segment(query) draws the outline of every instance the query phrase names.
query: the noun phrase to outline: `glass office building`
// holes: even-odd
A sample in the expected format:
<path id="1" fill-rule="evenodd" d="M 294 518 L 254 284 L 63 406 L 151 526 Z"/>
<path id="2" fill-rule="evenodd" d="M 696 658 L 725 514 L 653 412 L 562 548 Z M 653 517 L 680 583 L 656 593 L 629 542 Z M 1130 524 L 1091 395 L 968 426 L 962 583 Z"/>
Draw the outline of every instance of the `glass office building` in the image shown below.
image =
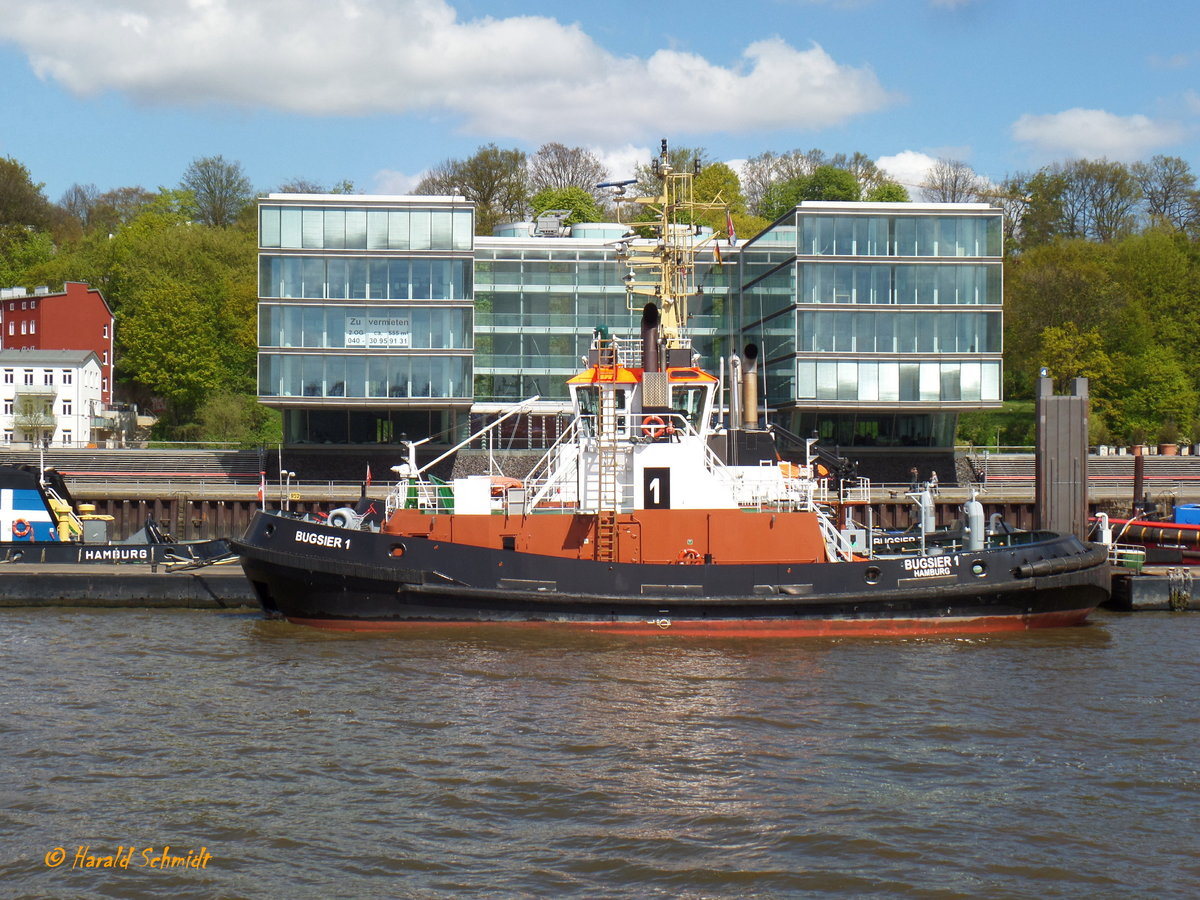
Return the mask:
<path id="1" fill-rule="evenodd" d="M 452 445 L 485 418 L 533 396 L 540 396 L 539 422 L 522 426 L 527 447 L 552 441 L 567 400 L 566 379 L 579 370 L 598 324 L 619 335 L 637 335 L 643 297 L 630 304 L 622 281 L 628 270 L 615 255 L 626 226 L 595 222 L 547 233 L 527 222 L 505 226 L 492 237 L 475 236 L 473 204 L 451 197 L 271 194 L 259 202 L 259 398 L 284 412 L 286 444 L 393 444 L 406 435 Z M 708 248 L 697 255 L 695 280 L 700 289 L 689 308 L 689 335 L 711 369 L 733 350 L 756 343 L 771 418 L 800 435 L 813 433 L 845 447 L 950 447 L 958 412 L 998 406 L 1001 398 L 1002 247 L 1000 211 L 982 204 L 805 203 L 732 252 L 722 245 L 723 261 Z"/>
<path id="2" fill-rule="evenodd" d="M 743 246 L 740 261 L 738 321 L 739 344 L 757 343 L 765 371 L 766 400 L 776 421 L 798 434 L 814 434 L 844 447 L 952 447 L 958 411 L 1001 405 L 1002 274 L 1002 226 L 1000 210 L 981 204 L 897 204 L 804 202 Z"/>
<path id="3" fill-rule="evenodd" d="M 271 194 L 259 203 L 259 340 L 258 391 L 261 402 L 284 411 L 284 441 L 290 444 L 393 443 L 403 434 L 449 440 L 465 430 L 473 397 L 474 281 L 473 277 L 474 207 L 462 198 Z"/>

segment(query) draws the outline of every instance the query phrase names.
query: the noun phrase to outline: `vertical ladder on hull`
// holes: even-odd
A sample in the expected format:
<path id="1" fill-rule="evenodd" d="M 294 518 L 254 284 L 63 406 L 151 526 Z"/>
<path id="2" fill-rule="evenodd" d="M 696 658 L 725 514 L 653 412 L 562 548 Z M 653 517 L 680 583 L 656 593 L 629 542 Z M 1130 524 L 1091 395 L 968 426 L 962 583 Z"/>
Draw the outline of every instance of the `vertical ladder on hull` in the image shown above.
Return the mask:
<path id="1" fill-rule="evenodd" d="M 598 350 L 597 379 L 599 390 L 599 421 L 597 431 L 597 460 L 598 482 L 596 560 L 609 562 L 616 559 L 616 519 L 619 506 L 618 483 L 618 433 L 619 429 L 617 399 L 618 352 L 615 340 L 601 344 Z"/>

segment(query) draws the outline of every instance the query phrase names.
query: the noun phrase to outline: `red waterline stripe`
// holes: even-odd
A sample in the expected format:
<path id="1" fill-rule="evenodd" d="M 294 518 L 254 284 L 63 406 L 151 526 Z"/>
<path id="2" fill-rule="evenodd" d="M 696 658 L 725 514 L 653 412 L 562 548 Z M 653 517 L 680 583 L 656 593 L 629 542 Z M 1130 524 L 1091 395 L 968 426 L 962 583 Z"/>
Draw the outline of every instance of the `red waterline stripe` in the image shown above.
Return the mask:
<path id="1" fill-rule="evenodd" d="M 1023 631 L 1036 628 L 1082 625 L 1092 610 L 1090 608 L 1026 615 L 965 617 L 938 617 L 899 619 L 843 619 L 766 621 L 754 620 L 662 620 L 630 622 L 591 621 L 585 622 L 400 620 L 396 621 L 290 618 L 291 623 L 340 632 L 400 632 L 421 629 L 507 628 L 520 629 L 546 629 L 629 635 L 671 634 L 686 637 L 750 637 L 773 638 L 861 636 L 872 637 L 899 637 L 919 635 L 966 634 Z"/>

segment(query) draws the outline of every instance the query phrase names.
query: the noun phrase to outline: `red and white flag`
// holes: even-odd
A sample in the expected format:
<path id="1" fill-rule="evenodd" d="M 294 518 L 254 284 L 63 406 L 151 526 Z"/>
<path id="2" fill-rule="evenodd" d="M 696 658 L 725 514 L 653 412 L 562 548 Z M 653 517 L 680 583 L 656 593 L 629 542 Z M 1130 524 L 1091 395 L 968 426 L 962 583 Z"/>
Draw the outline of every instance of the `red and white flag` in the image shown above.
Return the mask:
<path id="1" fill-rule="evenodd" d="M 260 486 L 258 490 L 258 499 L 261 505 L 264 502 L 266 486 L 265 481 L 265 471 L 260 471 Z"/>
<path id="2" fill-rule="evenodd" d="M 365 483 L 367 487 L 371 486 L 372 478 L 370 464 L 368 463 L 366 471 L 366 476 Z"/>

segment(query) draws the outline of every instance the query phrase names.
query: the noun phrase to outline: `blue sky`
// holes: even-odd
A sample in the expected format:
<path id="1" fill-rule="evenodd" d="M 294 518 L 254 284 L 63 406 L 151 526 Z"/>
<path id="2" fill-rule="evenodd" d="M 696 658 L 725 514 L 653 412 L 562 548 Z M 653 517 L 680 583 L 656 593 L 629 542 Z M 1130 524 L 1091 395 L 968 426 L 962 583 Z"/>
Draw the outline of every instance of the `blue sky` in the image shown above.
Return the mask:
<path id="1" fill-rule="evenodd" d="M 299 177 L 329 186 L 346 178 L 366 193 L 404 193 L 429 166 L 469 155 L 486 142 L 533 152 L 547 140 L 591 149 L 621 178 L 656 149 L 660 136 L 734 163 L 766 151 L 819 148 L 829 153 L 863 151 L 904 183 L 916 183 L 935 158 L 960 159 L 993 180 L 1059 160 L 1083 157 L 1133 161 L 1161 154 L 1183 157 L 1200 173 L 1200 4 L 1193 0 L 1070 3 L 1063 0 L 745 0 L 719 3 L 433 0 L 0 0 L 0 154 L 23 162 L 53 201 L 74 183 L 110 188 L 175 186 L 192 159 L 219 154 L 240 163 L 259 191 Z"/>

